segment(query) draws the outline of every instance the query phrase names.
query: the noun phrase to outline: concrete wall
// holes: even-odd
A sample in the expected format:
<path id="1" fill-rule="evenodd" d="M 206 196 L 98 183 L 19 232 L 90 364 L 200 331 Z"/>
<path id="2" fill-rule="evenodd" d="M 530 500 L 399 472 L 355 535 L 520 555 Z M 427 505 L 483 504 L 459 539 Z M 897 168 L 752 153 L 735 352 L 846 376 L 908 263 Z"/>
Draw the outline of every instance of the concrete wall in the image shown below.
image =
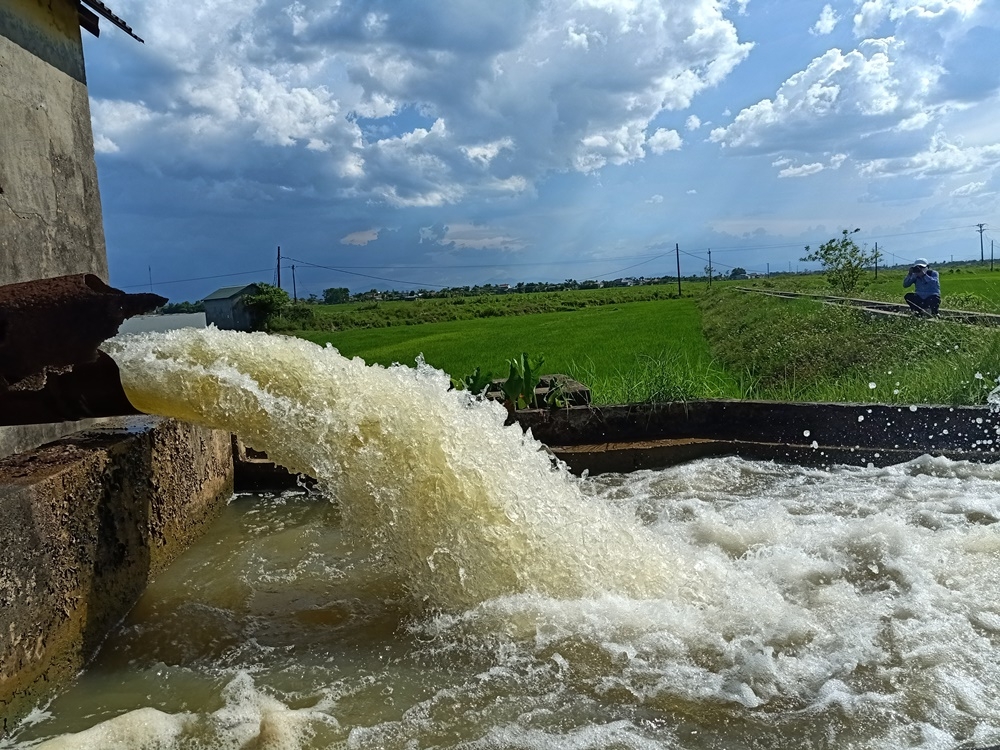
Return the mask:
<path id="1" fill-rule="evenodd" d="M 230 435 L 168 420 L 137 418 L 90 433 L 79 433 L 33 451 L 0 460 L 0 598 L 0 738 L 12 724 L 80 670 L 108 632 L 133 606 L 149 579 L 183 551 L 221 511 L 233 493 L 233 465 Z"/>
<path id="2" fill-rule="evenodd" d="M 241 297 L 216 300 L 204 300 L 205 312 L 207 324 L 214 325 L 221 330 L 230 330 L 249 331 L 253 329 L 253 315 Z"/>
<path id="3" fill-rule="evenodd" d="M 0 7 L 0 189 L 0 284 L 89 271 L 107 281 L 107 263 L 88 97 L 83 66 L 83 50 L 76 5 L 69 0 L 4 0 Z"/>
<path id="4" fill-rule="evenodd" d="M 890 465 L 928 454 L 976 462 L 993 462 L 1000 458 L 1000 414 L 986 407 L 916 405 L 908 406 L 794 403 L 722 400 L 517 411 L 507 421 L 519 423 L 576 471 L 600 472 L 656 468 L 705 456 L 738 455 L 749 459 L 776 460 L 807 465 L 856 464 Z"/>
<path id="5" fill-rule="evenodd" d="M 107 281 L 108 271 L 81 38 L 76 5 L 70 0 L 1 0 L 0 5 L 0 285 L 81 272 L 92 272 Z M 67 424 L 38 427 L 0 428 L 0 457 L 37 446 L 88 424 Z"/>

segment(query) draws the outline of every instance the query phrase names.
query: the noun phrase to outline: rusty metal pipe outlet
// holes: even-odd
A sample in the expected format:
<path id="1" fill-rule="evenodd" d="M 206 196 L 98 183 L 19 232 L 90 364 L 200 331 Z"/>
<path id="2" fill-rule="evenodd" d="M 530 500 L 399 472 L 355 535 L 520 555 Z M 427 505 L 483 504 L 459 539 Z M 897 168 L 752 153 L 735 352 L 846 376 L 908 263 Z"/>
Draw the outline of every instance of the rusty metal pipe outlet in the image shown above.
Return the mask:
<path id="1" fill-rule="evenodd" d="M 98 348 L 103 341 L 114 336 L 125 319 L 152 310 L 167 302 L 166 298 L 150 293 L 130 294 L 109 286 L 93 274 L 78 274 L 0 286 L 0 425 L 19 425 L 78 420 L 85 418 L 138 414 L 123 392 L 116 363 Z"/>

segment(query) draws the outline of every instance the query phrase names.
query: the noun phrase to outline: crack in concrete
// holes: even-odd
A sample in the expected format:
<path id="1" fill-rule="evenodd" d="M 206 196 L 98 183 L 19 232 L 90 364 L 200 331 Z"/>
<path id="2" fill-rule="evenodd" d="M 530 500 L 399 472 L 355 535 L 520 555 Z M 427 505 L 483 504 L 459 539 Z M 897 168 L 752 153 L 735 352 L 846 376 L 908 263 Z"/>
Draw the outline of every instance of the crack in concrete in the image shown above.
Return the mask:
<path id="1" fill-rule="evenodd" d="M 4 193 L 0 190 L 0 201 L 12 214 L 21 219 L 26 219 L 33 218 L 44 219 L 44 216 L 39 212 L 24 212 L 18 210 L 12 206 L 9 200 Z"/>

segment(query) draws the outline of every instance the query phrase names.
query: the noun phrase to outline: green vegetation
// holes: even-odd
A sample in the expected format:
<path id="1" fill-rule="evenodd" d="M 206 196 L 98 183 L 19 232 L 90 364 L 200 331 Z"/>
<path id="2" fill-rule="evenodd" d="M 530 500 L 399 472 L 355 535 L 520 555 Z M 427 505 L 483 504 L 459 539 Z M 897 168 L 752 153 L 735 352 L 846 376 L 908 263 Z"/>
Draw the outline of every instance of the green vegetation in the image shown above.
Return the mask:
<path id="1" fill-rule="evenodd" d="M 827 305 L 811 300 L 783 300 L 728 293 L 705 296 L 702 303 L 706 337 L 717 360 L 730 372 L 745 372 L 753 385 L 746 391 L 755 398 L 791 401 L 970 404 L 983 404 L 1000 376 L 1000 330 L 909 318 L 870 317 L 857 309 Z"/>
<path id="2" fill-rule="evenodd" d="M 465 387 L 510 369 L 510 353 L 527 350 L 546 357 L 545 373 L 563 373 L 591 387 L 594 403 L 632 403 L 717 398 L 845 402 L 983 404 L 1000 376 L 1000 330 L 944 322 L 896 318 L 872 318 L 857 310 L 806 300 L 780 300 L 717 288 L 698 297 L 581 307 L 574 312 L 524 314 L 499 319 L 485 318 L 327 333 L 308 331 L 298 334 L 322 344 L 330 343 L 347 356 L 362 356 L 367 362 L 413 364 L 421 354 L 428 363 L 456 376 L 473 372 Z"/>
<path id="3" fill-rule="evenodd" d="M 196 313 L 205 311 L 205 307 L 203 302 L 191 302 L 183 301 L 176 303 L 168 303 L 164 305 L 156 311 L 160 314 L 185 314 Z"/>
<path id="4" fill-rule="evenodd" d="M 330 333 L 304 331 L 297 334 L 320 344 L 330 343 L 346 356 L 360 356 L 370 363 L 389 365 L 395 362 L 411 365 L 421 353 L 427 362 L 457 378 L 473 371 L 507 373 L 512 353 L 529 351 L 545 357 L 545 374 L 561 373 L 590 386 L 595 403 L 647 402 L 741 395 L 739 383 L 714 361 L 701 330 L 701 315 L 694 299 L 686 298 L 580 308 L 574 312 L 546 313 L 502 318 L 484 318 L 369 330 L 357 329 Z"/>
<path id="5" fill-rule="evenodd" d="M 541 378 L 541 368 L 545 362 L 543 357 L 530 357 L 525 351 L 520 357 L 516 357 L 509 360 L 509 375 L 503 382 L 501 388 L 506 402 L 519 409 L 539 407 L 535 394 L 535 390 Z"/>
<path id="6" fill-rule="evenodd" d="M 855 292 L 867 274 L 868 268 L 874 264 L 876 256 L 859 247 L 849 235 L 861 230 L 856 229 L 851 232 L 843 229 L 841 237 L 832 239 L 824 243 L 816 250 L 810 252 L 810 247 L 806 246 L 807 255 L 802 258 L 803 261 L 818 262 L 822 265 L 828 284 L 841 294 L 849 295 Z"/>
<path id="7" fill-rule="evenodd" d="M 290 297 L 284 289 L 269 284 L 259 283 L 258 292 L 252 295 L 247 295 L 243 301 L 252 313 L 255 323 L 254 327 L 258 330 L 276 330 L 276 323 L 282 314 L 289 310 L 291 303 Z"/>
<path id="8" fill-rule="evenodd" d="M 1000 314 L 1000 263 L 996 263 L 996 270 L 991 272 L 988 264 L 932 266 L 941 274 L 942 296 L 942 308 Z M 907 269 L 880 268 L 877 280 L 871 270 L 866 271 L 853 295 L 869 299 L 902 303 L 903 292 L 902 282 Z M 743 286 L 820 294 L 834 293 L 830 288 L 824 276 L 819 274 L 801 274 L 797 275 L 785 275 L 770 279 L 759 279 L 741 282 Z"/>
<path id="9" fill-rule="evenodd" d="M 338 305 L 299 304 L 285 309 L 273 320 L 269 331 L 296 331 L 307 329 L 330 332 L 480 319 L 485 319 L 570 311 L 635 302 L 674 299 L 678 297 L 676 286 L 644 285 L 627 287 L 530 293 L 488 294 L 465 297 L 452 297 L 406 301 L 388 301 L 376 300 Z M 699 294 L 706 288 L 706 282 L 685 282 L 683 289 L 685 296 Z"/>

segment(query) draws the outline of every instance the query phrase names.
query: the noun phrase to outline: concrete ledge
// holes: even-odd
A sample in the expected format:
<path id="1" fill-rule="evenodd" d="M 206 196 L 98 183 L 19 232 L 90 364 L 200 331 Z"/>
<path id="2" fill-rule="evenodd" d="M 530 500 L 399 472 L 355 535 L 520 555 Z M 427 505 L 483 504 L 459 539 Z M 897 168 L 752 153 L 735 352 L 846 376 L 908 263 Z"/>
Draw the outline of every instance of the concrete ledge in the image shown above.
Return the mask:
<path id="1" fill-rule="evenodd" d="M 941 455 L 956 454 L 981 456 L 980 460 L 996 460 L 1000 455 L 1000 415 L 987 407 L 897 406 L 870 404 L 822 404 L 721 400 L 516 411 L 511 418 L 548 446 L 571 446 L 673 439 L 692 439 L 770 443 L 778 445 L 829 448 L 911 451 Z"/>
<path id="2" fill-rule="evenodd" d="M 720 400 L 603 406 L 577 406 L 552 410 L 519 410 L 509 416 L 508 423 L 518 422 L 577 474 L 587 471 L 592 474 L 661 468 L 700 458 L 727 455 L 816 466 L 838 464 L 883 466 L 911 460 L 925 454 L 945 456 L 952 459 L 984 462 L 1000 460 L 1000 415 L 987 407 L 909 406 L 798 403 Z M 294 488 L 301 480 L 259 454 L 252 454 L 235 441 L 236 481 L 239 489 L 271 491 Z"/>
<path id="3" fill-rule="evenodd" d="M 17 720 L 80 670 L 96 650 L 106 634 L 134 605 L 149 579 L 185 550 L 218 514 L 232 496 L 233 464 L 230 434 L 154 418 L 135 418 L 98 430 L 76 434 L 31 451 L 0 460 L 0 596 L 0 737 Z"/>
<path id="4" fill-rule="evenodd" d="M 831 446 L 794 445 L 751 441 L 686 439 L 666 439 L 649 441 L 549 447 L 550 452 L 565 463 L 572 472 L 579 475 L 586 471 L 592 475 L 611 472 L 624 473 L 640 470 L 659 469 L 702 458 L 717 456 L 737 456 L 749 460 L 775 461 L 806 466 L 829 466 L 833 464 L 886 466 L 912 460 L 929 452 L 923 450 L 883 448 L 878 449 Z M 932 452 L 952 459 L 979 462 L 989 460 L 984 452 Z"/>

